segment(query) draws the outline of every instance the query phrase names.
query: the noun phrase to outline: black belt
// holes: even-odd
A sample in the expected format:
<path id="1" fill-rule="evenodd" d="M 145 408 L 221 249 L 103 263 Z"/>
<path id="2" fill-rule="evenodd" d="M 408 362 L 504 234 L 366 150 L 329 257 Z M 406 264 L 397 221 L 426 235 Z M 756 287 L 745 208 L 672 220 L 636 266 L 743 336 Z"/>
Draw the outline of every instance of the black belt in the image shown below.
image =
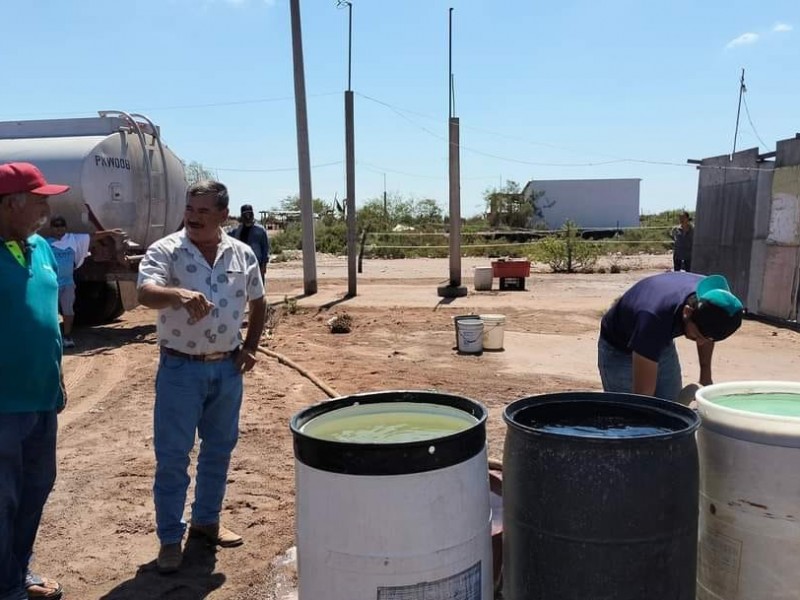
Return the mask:
<path id="1" fill-rule="evenodd" d="M 162 346 L 161 349 L 162 353 L 173 356 L 183 358 L 187 360 L 201 362 L 214 362 L 224 360 L 231 357 L 237 353 L 238 349 L 230 351 L 205 354 L 189 354 L 175 350 L 174 349 Z"/>

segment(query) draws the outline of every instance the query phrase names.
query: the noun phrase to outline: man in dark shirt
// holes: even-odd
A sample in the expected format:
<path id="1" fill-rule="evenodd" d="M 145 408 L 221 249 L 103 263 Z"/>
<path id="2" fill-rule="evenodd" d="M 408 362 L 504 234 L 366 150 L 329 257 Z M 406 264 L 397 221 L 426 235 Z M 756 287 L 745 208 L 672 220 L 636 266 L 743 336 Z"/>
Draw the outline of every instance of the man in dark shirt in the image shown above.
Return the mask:
<path id="1" fill-rule="evenodd" d="M 263 281 L 265 278 L 266 268 L 269 261 L 270 249 L 268 234 L 265 228 L 259 224 L 255 222 L 254 212 L 251 205 L 247 204 L 241 206 L 240 215 L 240 224 L 228 233 L 229 235 L 249 245 L 255 253 Z"/>
<path id="2" fill-rule="evenodd" d="M 682 336 L 696 342 L 700 366 L 700 385 L 712 384 L 711 362 L 715 342 L 726 339 L 742 325 L 743 304 L 730 291 L 727 281 L 720 275 L 703 276 L 684 272 L 671 272 L 645 278 L 629 289 L 603 317 L 598 345 L 598 365 L 604 390 L 648 395 L 675 401 L 682 387 L 681 369 L 673 339 Z"/>
<path id="3" fill-rule="evenodd" d="M 679 215 L 679 225 L 670 232 L 674 243 L 673 250 L 673 261 L 674 271 L 691 271 L 691 265 L 693 242 L 693 235 L 694 229 L 691 223 L 691 218 L 688 212 L 684 211 Z"/>

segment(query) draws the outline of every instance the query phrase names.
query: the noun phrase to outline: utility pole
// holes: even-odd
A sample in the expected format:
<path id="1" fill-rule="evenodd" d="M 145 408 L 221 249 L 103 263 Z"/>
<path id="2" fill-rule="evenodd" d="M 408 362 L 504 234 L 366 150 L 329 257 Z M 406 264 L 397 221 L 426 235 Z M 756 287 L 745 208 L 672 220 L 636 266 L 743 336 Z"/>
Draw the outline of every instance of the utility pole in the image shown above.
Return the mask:
<path id="1" fill-rule="evenodd" d="M 452 69 L 452 14 L 454 9 L 450 7 L 449 12 L 449 20 L 448 99 L 449 163 L 449 285 L 437 287 L 438 296 L 447 298 L 462 297 L 467 295 L 467 288 L 461 285 L 461 260 L 460 251 L 461 247 L 460 172 L 459 119 L 455 117 L 454 84 Z"/>
<path id="2" fill-rule="evenodd" d="M 348 11 L 348 86 L 344 96 L 345 118 L 346 170 L 346 187 L 347 191 L 346 206 L 348 276 L 348 297 L 354 297 L 357 293 L 357 247 L 355 183 L 354 101 L 354 97 L 351 87 L 352 27 L 352 3 L 348 0 L 337 0 L 337 8 L 347 7 Z"/>
<path id="3" fill-rule="evenodd" d="M 304 295 L 314 295 L 317 291 L 314 221 L 311 178 L 309 139 L 304 71 L 300 7 L 299 0 L 290 0 L 294 76 L 299 182 L 299 186 L 302 227 Z"/>
<path id="4" fill-rule="evenodd" d="M 387 200 L 386 179 L 386 175 L 384 172 L 383 177 L 383 208 L 384 218 L 388 223 L 388 211 Z"/>
<path id="5" fill-rule="evenodd" d="M 746 90 L 745 81 L 744 83 L 745 70 L 746 69 L 742 68 L 739 91 L 738 105 L 737 112 L 735 132 L 733 143 L 733 149 L 731 155 L 731 161 L 736 151 L 741 108 L 743 95 Z"/>

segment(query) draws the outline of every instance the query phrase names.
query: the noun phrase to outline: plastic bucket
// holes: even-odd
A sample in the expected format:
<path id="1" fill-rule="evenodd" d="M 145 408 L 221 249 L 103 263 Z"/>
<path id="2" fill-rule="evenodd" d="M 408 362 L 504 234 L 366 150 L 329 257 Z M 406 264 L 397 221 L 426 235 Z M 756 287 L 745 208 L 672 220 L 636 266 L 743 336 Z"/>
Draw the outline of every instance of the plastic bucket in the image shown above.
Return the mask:
<path id="1" fill-rule="evenodd" d="M 296 518 L 299 600 L 385 600 L 400 599 L 450 600 L 454 598 L 493 600 L 490 498 L 485 428 L 487 410 L 478 403 L 459 396 L 422 391 L 389 391 L 348 396 L 317 404 L 296 414 L 290 422 L 294 441 L 296 484 Z M 431 417 L 436 426 L 425 425 L 432 437 L 406 437 L 405 419 L 417 429 Z"/>
<path id="2" fill-rule="evenodd" d="M 458 352 L 465 354 L 477 354 L 483 352 L 483 337 L 484 323 L 480 318 L 475 317 L 464 319 L 455 318 L 457 345 Z"/>
<path id="3" fill-rule="evenodd" d="M 453 322 L 455 334 L 455 348 L 458 348 L 458 327 L 457 322 L 464 320 L 471 320 L 480 319 L 479 315 L 475 314 L 468 315 L 462 315 L 450 317 Z"/>
<path id="4" fill-rule="evenodd" d="M 796 472 L 800 463 L 800 384 L 793 382 L 733 382 L 708 386 L 697 390 L 696 397 L 702 424 L 697 436 L 700 461 L 700 502 L 698 600 L 750 600 L 758 598 L 777 600 L 796 599 L 800 590 L 800 571 L 797 566 L 800 555 L 800 478 Z"/>
<path id="5" fill-rule="evenodd" d="M 504 349 L 504 329 L 506 321 L 505 315 L 499 314 L 481 314 L 480 319 L 484 322 L 483 337 L 483 350 L 499 351 Z"/>
<path id="6" fill-rule="evenodd" d="M 695 600 L 697 551 L 698 462 L 695 435 L 700 420 L 693 411 L 676 403 L 629 394 L 574 392 L 529 397 L 513 402 L 503 411 L 507 427 L 503 465 L 503 599 L 509 600 L 599 599 L 634 600 L 654 599 Z"/>
<path id="7" fill-rule="evenodd" d="M 493 269 L 490 265 L 489 267 L 474 267 L 474 287 L 476 291 L 491 291 L 493 283 Z"/>

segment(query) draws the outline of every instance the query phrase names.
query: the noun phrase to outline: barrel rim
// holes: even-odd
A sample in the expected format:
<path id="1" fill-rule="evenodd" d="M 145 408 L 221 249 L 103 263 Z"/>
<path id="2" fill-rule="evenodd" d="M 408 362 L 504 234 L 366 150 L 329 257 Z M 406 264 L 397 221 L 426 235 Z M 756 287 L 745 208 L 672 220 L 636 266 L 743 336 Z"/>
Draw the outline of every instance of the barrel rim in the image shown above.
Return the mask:
<path id="1" fill-rule="evenodd" d="M 578 391 L 574 392 L 562 392 L 534 395 L 521 398 L 507 405 L 503 412 L 503 419 L 509 428 L 522 432 L 551 439 L 570 440 L 579 440 L 586 443 L 619 444 L 627 444 L 657 440 L 675 439 L 693 434 L 700 426 L 700 416 L 693 410 L 676 402 L 643 395 L 613 392 Z M 627 437 L 579 436 L 571 436 L 553 432 L 543 431 L 517 422 L 513 419 L 520 412 L 535 405 L 552 404 L 560 404 L 585 401 L 641 407 L 657 413 L 684 421 L 685 427 L 674 431 Z"/>
<path id="2" fill-rule="evenodd" d="M 733 408 L 715 403 L 714 398 L 735 393 L 744 394 L 751 393 L 791 393 L 800 396 L 800 383 L 796 382 L 772 380 L 758 381 L 757 380 L 729 382 L 705 386 L 697 390 L 696 397 L 699 408 L 705 409 L 703 416 L 707 414 L 710 420 L 715 420 L 712 412 L 717 412 L 722 415 L 746 419 L 750 421 L 761 421 L 782 424 L 790 423 L 796 427 L 800 422 L 800 416 L 785 416 Z M 754 391 L 758 387 L 762 391 Z M 713 407 L 710 412 L 708 407 Z"/>
<path id="3" fill-rule="evenodd" d="M 392 475 L 418 473 L 451 466 L 473 457 L 485 447 L 486 441 L 485 425 L 488 418 L 488 411 L 483 404 L 467 397 L 429 390 L 388 390 L 390 391 L 367 392 L 334 398 L 316 403 L 297 412 L 290 420 L 290 429 L 294 438 L 295 458 L 306 465 L 328 471 L 346 474 L 375 475 Z M 433 439 L 410 442 L 371 443 L 325 440 L 311 436 L 301 431 L 302 427 L 313 418 L 343 408 L 359 404 L 384 404 L 394 402 L 439 404 L 464 411 L 477 420 L 464 430 Z M 434 446 L 435 453 L 428 451 Z"/>

